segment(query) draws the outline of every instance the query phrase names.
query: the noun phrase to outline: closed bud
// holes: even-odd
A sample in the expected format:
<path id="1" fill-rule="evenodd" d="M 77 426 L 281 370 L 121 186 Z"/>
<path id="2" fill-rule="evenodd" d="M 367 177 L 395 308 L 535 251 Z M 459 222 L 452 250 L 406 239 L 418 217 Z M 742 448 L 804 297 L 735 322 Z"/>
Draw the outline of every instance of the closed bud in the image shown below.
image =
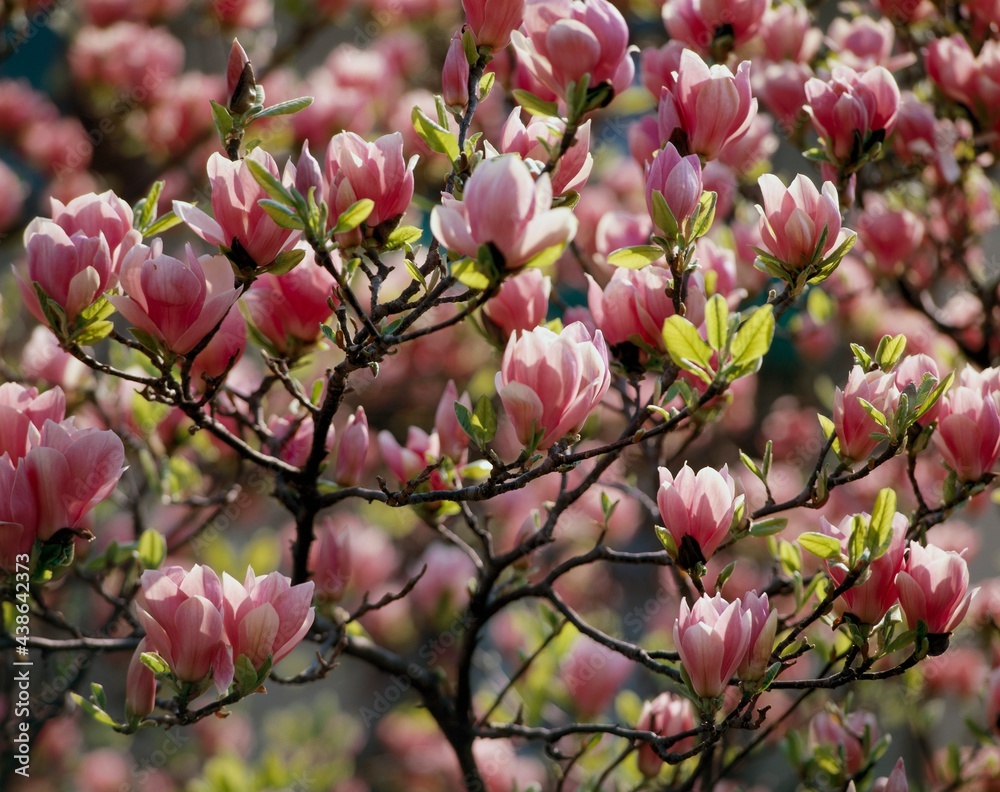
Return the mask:
<path id="1" fill-rule="evenodd" d="M 452 39 L 445 58 L 442 75 L 442 95 L 445 105 L 457 113 L 463 113 L 469 101 L 469 92 L 470 66 L 463 45 L 461 35 L 455 34 Z"/>

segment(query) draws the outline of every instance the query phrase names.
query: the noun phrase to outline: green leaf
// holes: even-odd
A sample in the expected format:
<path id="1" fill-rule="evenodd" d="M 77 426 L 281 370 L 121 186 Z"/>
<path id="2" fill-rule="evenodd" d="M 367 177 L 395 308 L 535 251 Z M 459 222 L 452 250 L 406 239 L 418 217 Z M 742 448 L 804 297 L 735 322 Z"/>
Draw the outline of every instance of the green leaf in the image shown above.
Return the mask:
<path id="1" fill-rule="evenodd" d="M 90 701 L 85 699 L 75 692 L 71 692 L 70 694 L 75 703 L 96 721 L 109 726 L 116 727 L 120 724 L 101 708 Z"/>
<path id="2" fill-rule="evenodd" d="M 399 226 L 389 236 L 383 250 L 393 250 L 406 247 L 405 248 L 409 249 L 414 245 L 419 242 L 422 236 L 422 232 L 420 228 L 413 226 Z"/>
<path id="3" fill-rule="evenodd" d="M 427 283 L 425 278 L 413 261 L 407 258 L 408 259 L 404 259 L 405 266 L 408 272 L 414 280 L 421 284 L 422 288 L 427 292 Z"/>
<path id="4" fill-rule="evenodd" d="M 155 675 L 160 675 L 169 673 L 170 669 L 167 663 L 160 655 L 155 652 L 143 652 L 140 656 L 140 661 Z"/>
<path id="5" fill-rule="evenodd" d="M 787 518 L 775 517 L 771 517 L 756 521 L 752 524 L 749 530 L 749 534 L 756 537 L 770 536 L 780 532 L 786 527 L 788 522 Z"/>
<path id="6" fill-rule="evenodd" d="M 338 217 L 337 222 L 333 230 L 334 235 L 352 231 L 362 224 L 371 214 L 374 209 L 374 201 L 370 199 L 365 198 L 357 201 L 352 204 L 342 213 Z"/>
<path id="7" fill-rule="evenodd" d="M 859 514 L 852 517 L 852 528 L 848 543 L 848 561 L 849 565 L 853 570 L 866 552 L 866 542 L 868 534 L 869 520 Z"/>
<path id="8" fill-rule="evenodd" d="M 267 267 L 267 272 L 276 275 L 282 275 L 288 273 L 293 269 L 304 259 L 306 251 L 299 248 L 297 248 L 279 253 L 270 266 Z"/>
<path id="9" fill-rule="evenodd" d="M 712 349 L 720 351 L 724 348 L 728 339 L 729 323 L 729 310 L 725 299 L 719 294 L 715 294 L 708 301 L 705 308 L 705 323 L 707 330 L 708 342 Z"/>
<path id="10" fill-rule="evenodd" d="M 210 100 L 213 118 L 216 127 L 223 142 L 225 142 L 233 126 L 233 119 L 228 109 L 217 103 L 213 100 Z"/>
<path id="11" fill-rule="evenodd" d="M 250 116 L 253 120 L 270 117 L 293 114 L 301 111 L 309 106 L 313 103 L 313 97 L 308 96 L 304 96 L 278 103 Z"/>
<path id="12" fill-rule="evenodd" d="M 95 344 L 107 337 L 113 331 L 114 327 L 113 323 L 109 321 L 97 321 L 89 324 L 83 329 L 77 332 L 73 336 L 73 340 L 78 344 L 82 346 L 87 346 Z"/>
<path id="13" fill-rule="evenodd" d="M 765 305 L 756 309 L 742 325 L 733 339 L 731 349 L 732 361 L 734 365 L 746 365 L 763 357 L 770 348 L 774 336 L 775 321 L 771 305 Z"/>
<path id="14" fill-rule="evenodd" d="M 692 370 L 691 363 L 707 371 L 711 370 L 712 349 L 701 337 L 697 329 L 690 321 L 678 315 L 672 315 L 665 320 L 662 333 L 666 349 L 675 363 L 685 369 Z"/>
<path id="15" fill-rule="evenodd" d="M 798 544 L 805 550 L 815 556 L 828 560 L 839 560 L 841 556 L 841 544 L 836 538 L 817 532 L 804 532 L 797 539 Z"/>
<path id="16" fill-rule="evenodd" d="M 620 248 L 610 253 L 606 259 L 608 264 L 629 269 L 642 269 L 664 256 L 663 248 L 653 245 L 640 245 L 636 246 Z"/>
<path id="17" fill-rule="evenodd" d="M 115 311 L 114 307 L 106 297 L 102 296 L 96 301 L 81 311 L 78 322 L 89 323 L 106 319 L 112 315 Z"/>
<path id="18" fill-rule="evenodd" d="M 817 265 L 821 271 L 829 270 L 826 275 L 832 272 L 833 267 L 841 261 L 844 257 L 853 247 L 857 241 L 857 235 L 852 233 L 825 259 Z"/>
<path id="19" fill-rule="evenodd" d="M 661 191 L 657 190 L 652 190 L 653 217 L 654 225 L 665 233 L 669 238 L 674 239 L 678 237 L 680 232 L 679 225 L 664 197 Z"/>
<path id="20" fill-rule="evenodd" d="M 139 536 L 137 547 L 138 557 L 144 569 L 157 569 L 162 563 L 166 555 L 167 547 L 165 538 L 156 529 L 147 529 Z"/>
<path id="21" fill-rule="evenodd" d="M 566 247 L 565 243 L 559 243 L 544 249 L 533 256 L 524 264 L 524 268 L 543 268 L 549 266 L 554 263 L 559 259 Z"/>
<path id="22" fill-rule="evenodd" d="M 872 358 L 862 346 L 851 342 L 850 347 L 857 363 L 866 371 L 871 368 Z"/>
<path id="23" fill-rule="evenodd" d="M 488 288 L 492 282 L 490 268 L 478 261 L 466 257 L 452 264 L 451 275 L 464 285 L 472 289 L 482 290 Z"/>
<path id="24" fill-rule="evenodd" d="M 262 199 L 257 202 L 277 225 L 282 228 L 292 230 L 302 230 L 304 226 L 295 209 L 273 200 L 269 199 Z"/>
<path id="25" fill-rule="evenodd" d="M 952 372 L 934 388 L 927 397 L 916 409 L 913 414 L 912 418 L 915 422 L 925 415 L 949 388 L 953 381 L 955 376 L 954 372 Z"/>
<path id="26" fill-rule="evenodd" d="M 495 82 L 495 72 L 488 72 L 482 76 L 479 82 L 479 100 L 482 101 L 487 97 L 492 89 Z"/>
<path id="27" fill-rule="evenodd" d="M 676 544 L 672 536 L 664 526 L 655 525 L 654 530 L 661 544 L 672 558 L 676 558 L 678 553 Z"/>
<path id="28" fill-rule="evenodd" d="M 897 497 L 895 491 L 890 488 L 882 488 L 876 498 L 871 518 L 867 545 L 872 551 L 872 560 L 883 554 L 888 548 L 893 538 L 892 525 L 896 513 Z"/>
<path id="29" fill-rule="evenodd" d="M 171 210 L 158 217 L 156 221 L 149 226 L 143 233 L 144 238 L 152 237 L 160 234 L 182 223 L 180 218 Z"/>
<path id="30" fill-rule="evenodd" d="M 559 116 L 558 105 L 554 102 L 546 101 L 541 99 L 528 91 L 520 89 L 514 89 L 512 92 L 516 103 L 529 113 L 536 116 L 552 117 Z"/>
<path id="31" fill-rule="evenodd" d="M 154 182 L 146 196 L 138 201 L 133 208 L 133 227 L 142 232 L 155 220 L 158 200 L 165 183 L 163 180 Z"/>
<path id="32" fill-rule="evenodd" d="M 741 450 L 739 452 L 739 457 L 741 461 L 748 470 L 764 483 L 765 479 L 762 471 L 758 467 L 751 457 Z"/>
<path id="33" fill-rule="evenodd" d="M 478 47 L 473 34 L 471 28 L 466 27 L 462 34 L 462 40 L 463 48 L 466 59 L 470 66 L 476 64 L 479 58 Z"/>
<path id="34" fill-rule="evenodd" d="M 871 418 L 883 428 L 887 428 L 887 421 L 885 416 L 881 411 L 876 408 L 869 402 L 863 398 L 857 397 L 858 402 Z"/>
<path id="35" fill-rule="evenodd" d="M 234 676 L 233 685 L 237 693 L 243 697 L 253 692 L 258 686 L 258 672 L 253 666 L 252 662 L 245 654 L 241 654 L 235 661 L 234 666 Z"/>
<path id="36" fill-rule="evenodd" d="M 108 708 L 107 699 L 103 686 L 97 683 L 91 683 L 91 689 L 92 693 L 91 700 L 99 707 L 104 710 Z"/>
<path id="37" fill-rule="evenodd" d="M 698 239 L 709 231 L 714 221 L 716 211 L 717 195 L 714 191 L 707 191 L 702 193 L 699 202 L 699 206 L 693 222 L 689 238 L 692 240 Z"/>
<path id="38" fill-rule="evenodd" d="M 779 561 L 786 571 L 791 574 L 801 571 L 802 563 L 801 552 L 798 546 L 785 540 L 778 540 L 778 557 Z"/>
<path id="39" fill-rule="evenodd" d="M 414 107 L 410 118 L 417 133 L 433 151 L 444 154 L 453 162 L 457 160 L 460 154 L 456 135 L 446 128 L 432 120 L 418 107 Z"/>
<path id="40" fill-rule="evenodd" d="M 136 328 L 129 328 L 129 333 L 146 349 L 156 356 L 161 357 L 165 354 L 162 344 L 153 335 L 146 331 Z"/>
<path id="41" fill-rule="evenodd" d="M 907 342 L 906 334 L 901 334 L 894 336 L 886 335 L 881 339 L 876 352 L 875 358 L 880 367 L 883 371 L 889 371 L 895 366 L 905 349 Z"/>
<path id="42" fill-rule="evenodd" d="M 266 167 L 255 160 L 247 158 L 243 161 L 247 166 L 251 174 L 258 183 L 268 194 L 271 198 L 286 205 L 294 204 L 295 200 L 290 191 Z"/>
<path id="43" fill-rule="evenodd" d="M 498 424 L 494 408 L 490 399 L 484 395 L 480 397 L 472 413 L 460 402 L 455 402 L 454 407 L 459 423 L 468 436 L 482 449 L 496 434 Z"/>

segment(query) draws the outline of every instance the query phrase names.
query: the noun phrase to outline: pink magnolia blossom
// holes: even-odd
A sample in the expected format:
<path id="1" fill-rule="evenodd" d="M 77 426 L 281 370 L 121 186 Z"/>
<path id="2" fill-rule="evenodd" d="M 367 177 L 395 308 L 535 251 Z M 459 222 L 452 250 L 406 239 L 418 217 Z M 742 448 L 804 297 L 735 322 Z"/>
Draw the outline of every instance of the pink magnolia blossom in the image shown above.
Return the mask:
<path id="1" fill-rule="evenodd" d="M 442 454 L 455 462 L 460 463 L 464 462 L 467 456 L 467 449 L 470 438 L 461 427 L 456 414 L 455 405 L 460 404 L 471 412 L 473 407 L 469 395 L 466 391 L 459 397 L 454 380 L 449 380 L 439 401 L 435 415 L 435 432 L 438 436 Z"/>
<path id="2" fill-rule="evenodd" d="M 767 0 L 670 0 L 662 6 L 663 20 L 671 39 L 679 40 L 704 56 L 715 55 L 721 49 L 723 53 L 748 41 L 759 28 L 768 6 Z M 720 40 L 721 35 L 725 37 L 724 41 Z"/>
<path id="3" fill-rule="evenodd" d="M 490 328 L 495 328 L 501 343 L 505 343 L 515 331 L 530 331 L 545 321 L 549 306 L 549 298 L 552 286 L 551 279 L 536 268 L 529 268 L 518 273 L 513 277 L 507 278 L 495 296 L 486 302 L 482 310 L 483 318 Z"/>
<path id="4" fill-rule="evenodd" d="M 295 358 L 320 337 L 320 325 L 330 318 L 339 300 L 334 293 L 336 279 L 327 270 L 313 262 L 311 254 L 307 253 L 305 259 L 291 271 L 283 275 L 263 274 L 256 279 L 252 287 L 243 297 L 255 328 L 280 354 Z M 335 267 L 340 268 L 340 256 L 336 250 L 331 253 Z"/>
<path id="5" fill-rule="evenodd" d="M 315 432 L 314 420 L 310 414 L 303 417 L 290 414 L 273 418 L 269 425 L 269 430 L 273 436 L 278 456 L 284 461 L 291 465 L 298 467 L 305 465 L 311 453 Z M 328 431 L 325 443 L 327 452 L 331 450 L 335 441 L 335 428 L 331 425 Z"/>
<path id="6" fill-rule="evenodd" d="M 880 411 L 885 414 L 895 406 L 894 402 L 898 397 L 893 376 L 884 374 L 880 371 L 864 372 L 859 365 L 852 369 L 844 389 L 836 388 L 834 396 L 833 421 L 840 446 L 840 454 L 843 458 L 858 461 L 866 459 L 882 441 L 871 437 L 871 433 L 882 431 L 882 427 L 866 411 L 858 399 L 863 399 Z"/>
<path id="7" fill-rule="evenodd" d="M 516 153 L 526 160 L 535 160 L 540 170 L 549 159 L 549 150 L 559 145 L 564 131 L 564 123 L 558 119 L 533 119 L 526 127 L 520 119 L 521 109 L 516 107 L 508 117 L 501 130 L 500 137 L 500 149 L 504 154 Z M 590 152 L 590 139 L 591 123 L 589 120 L 578 127 L 572 145 L 559 160 L 551 176 L 553 194 L 560 195 L 570 190 L 580 190 L 587 181 L 593 165 L 593 158 Z"/>
<path id="8" fill-rule="evenodd" d="M 461 202 L 448 195 L 442 195 L 442 204 L 432 211 L 430 223 L 434 236 L 451 251 L 474 258 L 478 257 L 480 246 L 488 245 L 497 256 L 497 265 L 508 270 L 520 269 L 539 253 L 553 247 L 563 246 L 572 240 L 577 228 L 577 221 L 569 207 L 551 208 L 553 195 L 552 185 L 548 175 L 543 175 L 536 182 L 524 162 L 516 156 L 509 155 L 485 160 L 476 169 L 466 184 Z"/>
<path id="9" fill-rule="evenodd" d="M 677 141 L 678 147 L 688 153 L 698 154 L 704 161 L 718 158 L 726 146 L 738 140 L 748 131 L 757 111 L 757 100 L 751 97 L 749 60 L 741 62 L 735 75 L 724 64 L 709 66 L 694 52 L 686 49 L 681 56 L 677 80 L 672 89 L 664 89 L 659 96 L 658 125 L 661 142 Z"/>
<path id="10" fill-rule="evenodd" d="M 232 106 L 234 100 L 238 100 L 244 98 L 235 96 L 238 89 L 245 90 L 249 87 L 246 83 L 244 75 L 246 67 L 250 65 L 250 60 L 238 39 L 234 38 L 227 61 L 226 78 L 226 95 L 232 110 L 236 112 L 243 112 L 242 108 Z M 250 72 L 246 73 L 248 78 L 252 72 L 252 66 Z"/>
<path id="11" fill-rule="evenodd" d="M 369 444 L 369 429 L 366 415 L 363 407 L 359 407 L 348 419 L 346 425 L 340 434 L 340 440 L 337 450 L 337 455 L 335 467 L 335 481 L 343 486 L 355 486 L 359 484 L 363 477 Z"/>
<path id="12" fill-rule="evenodd" d="M 331 139 L 325 158 L 325 175 L 328 186 L 329 222 L 332 227 L 341 213 L 358 200 L 369 199 L 374 202 L 373 210 L 361 227 L 343 236 L 343 243 L 359 244 L 363 236 L 384 223 L 393 223 L 407 211 L 413 196 L 415 157 L 406 162 L 403 156 L 403 137 L 398 132 L 380 137 L 370 144 L 353 132 L 342 132 Z"/>
<path id="13" fill-rule="evenodd" d="M 854 165 L 875 144 L 885 139 L 894 127 L 900 101 L 899 88 L 891 73 L 883 67 L 878 66 L 859 73 L 845 66 L 834 67 L 829 81 L 813 78 L 806 83 L 807 111 L 817 132 L 823 140 L 825 149 L 831 163 L 842 169 Z"/>
<path id="14" fill-rule="evenodd" d="M 140 244 L 132 248 L 122 264 L 121 283 L 124 294 L 108 298 L 124 318 L 137 328 L 151 335 L 173 353 L 183 355 L 192 349 L 222 321 L 238 297 L 229 263 L 224 256 L 196 256 L 190 244 L 186 249 L 186 262 L 162 253 L 162 241 L 156 238 L 150 247 Z"/>
<path id="15" fill-rule="evenodd" d="M 808 65 L 788 62 L 767 64 L 763 70 L 755 71 L 754 93 L 760 100 L 786 134 L 791 134 L 800 128 L 801 122 L 805 114 L 804 107 L 806 100 L 805 85 L 813 76 L 813 72 Z"/>
<path id="16" fill-rule="evenodd" d="M 343 526 L 338 526 L 331 517 L 325 517 L 316 529 L 315 539 L 310 548 L 309 565 L 316 588 L 316 597 L 318 602 L 337 602 L 343 594 L 351 575 L 351 548 L 347 532 Z"/>
<path id="17" fill-rule="evenodd" d="M 628 27 L 620 12 L 608 0 L 532 0 L 526 5 L 522 35 L 521 31 L 512 32 L 512 40 L 521 60 L 535 79 L 564 99 L 570 84 L 579 82 L 585 75 L 589 75 L 589 89 L 608 83 L 616 94 L 626 89 L 632 81 L 634 66 L 628 54 Z"/>
<path id="18" fill-rule="evenodd" d="M 124 446 L 118 436 L 112 432 L 94 428 L 78 429 L 69 421 L 58 424 L 48 419 L 42 427 L 38 441 L 26 454 L 18 466 L 17 477 L 23 476 L 34 500 L 34 534 L 44 542 L 63 528 L 75 529 L 96 504 L 107 498 L 116 487 L 124 468 Z M 22 498 L 28 490 L 19 490 Z"/>
<path id="19" fill-rule="evenodd" d="M 955 630 L 967 613 L 971 599 L 975 592 L 968 592 L 969 578 L 968 566 L 962 554 L 952 551 L 945 551 L 931 543 L 925 547 L 911 540 L 905 564 L 896 577 L 901 608 L 911 629 L 915 629 L 919 621 L 923 621 L 931 635 L 949 634 Z"/>
<path id="20" fill-rule="evenodd" d="M 60 422 L 65 418 L 66 397 L 62 389 L 57 386 L 40 395 L 35 387 L 26 387 L 14 382 L 0 383 L 0 456 L 7 454 L 15 464 L 39 441 L 41 430 L 46 421 Z"/>
<path id="21" fill-rule="evenodd" d="M 693 215 L 698 206 L 703 188 L 702 170 L 698 157 L 693 154 L 682 158 L 672 143 L 667 143 L 665 148 L 657 154 L 646 167 L 645 180 L 645 192 L 647 209 L 655 223 L 657 217 L 653 195 L 657 190 L 661 193 L 676 222 L 679 227 Z M 660 229 L 666 233 L 671 229 Z"/>
<path id="22" fill-rule="evenodd" d="M 389 431 L 385 430 L 378 434 L 378 445 L 383 460 L 402 485 L 421 474 L 425 469 L 441 458 L 440 440 L 436 432 L 428 433 L 417 427 L 410 425 L 405 446 L 400 445 Z M 429 479 L 432 489 L 436 490 L 448 488 L 444 477 L 439 469 L 435 469 L 431 474 Z"/>
<path id="23" fill-rule="evenodd" d="M 53 385 L 57 385 L 67 390 L 82 386 L 92 375 L 92 371 L 83 363 L 60 347 L 57 337 L 45 326 L 36 326 L 32 331 L 27 342 L 23 347 L 21 358 L 21 370 L 25 377 Z"/>
<path id="24" fill-rule="evenodd" d="M 559 674 L 565 685 L 577 713 L 586 718 L 593 718 L 605 710 L 624 685 L 633 668 L 633 663 L 626 657 L 586 636 L 581 636 L 573 645 L 560 667 Z"/>
<path id="25" fill-rule="evenodd" d="M 659 468 L 659 487 L 657 493 L 657 504 L 666 529 L 672 538 L 677 549 L 677 561 L 689 569 L 708 560 L 729 533 L 736 507 L 741 500 L 735 496 L 735 483 L 729 473 L 727 464 L 720 471 L 706 467 L 696 473 L 686 463 L 675 477 L 667 468 Z"/>
<path id="26" fill-rule="evenodd" d="M 907 209 L 889 209 L 879 198 L 867 199 L 865 212 L 858 218 L 857 229 L 859 238 L 865 249 L 874 258 L 878 271 L 888 276 L 894 275 L 898 266 L 905 266 L 910 263 L 914 254 L 919 250 L 925 235 L 925 226 L 920 217 Z"/>
<path id="27" fill-rule="evenodd" d="M 876 779 L 871 788 L 871 792 L 909 792 L 909 786 L 906 774 L 904 760 L 899 758 L 889 776 Z"/>
<path id="28" fill-rule="evenodd" d="M 782 3 L 767 9 L 762 18 L 758 36 L 763 46 L 763 53 L 766 60 L 776 63 L 787 61 L 797 64 L 806 64 L 810 63 L 822 44 L 822 32 L 812 25 L 812 18 L 805 6 L 797 3 Z"/>
<path id="29" fill-rule="evenodd" d="M 712 599 L 706 593 L 691 606 L 682 599 L 679 615 L 673 629 L 674 644 L 695 694 L 702 697 L 719 698 L 746 654 L 751 639 L 752 615 L 744 610 L 739 599 L 729 603 L 718 594 Z"/>
<path id="30" fill-rule="evenodd" d="M 992 470 L 1000 456 L 1000 413 L 996 400 L 976 389 L 961 385 L 954 388 L 941 400 L 938 426 L 932 438 L 936 447 L 948 466 L 954 470 L 960 481 L 975 481 Z"/>
<path id="31" fill-rule="evenodd" d="M 758 205 L 759 229 L 763 244 L 769 253 L 784 264 L 790 272 L 798 272 L 818 262 L 834 250 L 838 243 L 841 230 L 841 218 L 836 187 L 830 182 L 824 182 L 821 193 L 812 181 L 802 174 L 798 174 L 787 189 L 774 174 L 765 174 L 758 179 L 763 197 L 763 207 Z"/>
<path id="32" fill-rule="evenodd" d="M 445 57 L 442 74 L 442 95 L 445 105 L 454 111 L 463 112 L 469 101 L 468 85 L 470 77 L 470 65 L 466 56 L 461 35 L 457 33 L 453 36 Z"/>
<path id="33" fill-rule="evenodd" d="M 149 649 L 162 657 L 178 680 L 201 684 L 210 674 L 219 693 L 227 691 L 234 675 L 232 648 L 228 645 L 224 627 L 223 610 L 223 586 L 213 569 L 195 564 L 188 573 L 180 567 L 172 566 L 159 570 L 146 570 L 140 579 L 140 591 L 137 597 L 139 619 L 145 631 Z"/>
<path id="34" fill-rule="evenodd" d="M 910 385 L 918 388 L 928 374 L 936 381 L 940 381 L 939 369 L 934 359 L 923 353 L 908 355 L 901 359 L 894 370 L 894 382 L 896 390 L 901 393 Z M 918 421 L 921 425 L 925 426 L 936 420 L 940 412 L 941 404 L 940 399 Z"/>
<path id="35" fill-rule="evenodd" d="M 525 0 L 462 0 L 462 6 L 465 11 L 467 23 L 478 45 L 488 47 L 494 50 L 502 50 L 510 43 L 511 33 L 520 27 L 523 21 L 525 10 Z"/>
<path id="36" fill-rule="evenodd" d="M 903 92 L 895 130 L 892 137 L 895 151 L 904 164 L 911 167 L 932 164 L 945 182 L 951 184 L 958 180 L 960 173 L 954 150 L 959 135 L 952 120 L 937 118 L 933 108 L 917 99 L 912 93 Z"/>
<path id="37" fill-rule="evenodd" d="M 163 26 L 152 26 L 139 22 L 121 21 L 103 29 L 91 26 L 83 27 L 74 38 L 68 54 L 71 75 L 76 83 L 96 83 L 111 87 L 125 94 L 130 102 L 140 100 L 145 103 L 160 93 L 171 80 L 183 70 L 184 45 Z"/>
<path id="38" fill-rule="evenodd" d="M 24 468 L 15 464 L 6 452 L 0 458 L 0 569 L 14 570 L 18 555 L 31 553 L 35 538 L 35 526 L 37 522 L 37 509 L 36 500 Z"/>
<path id="39" fill-rule="evenodd" d="M 975 107 L 975 82 L 977 78 L 977 68 L 976 57 L 965 38 L 958 33 L 948 37 L 934 39 L 928 44 L 925 54 L 925 65 L 928 75 L 947 97 L 970 108 Z"/>
<path id="40" fill-rule="evenodd" d="M 651 731 L 662 737 L 669 737 L 693 730 L 696 724 L 693 706 L 688 699 L 665 692 L 650 701 L 644 702 L 636 729 Z M 648 743 L 640 741 L 638 749 L 638 764 L 641 773 L 648 778 L 656 777 L 664 763 Z M 667 750 L 674 752 L 685 752 L 693 747 L 695 738 L 690 736 L 679 740 L 670 745 Z"/>
<path id="41" fill-rule="evenodd" d="M 271 0 L 211 0 L 211 7 L 214 14 L 222 25 L 230 27 L 248 28 L 252 30 L 259 29 L 273 21 L 274 8 Z"/>
<path id="42" fill-rule="evenodd" d="M 218 246 L 235 260 L 241 269 L 267 269 L 278 255 L 292 247 L 298 234 L 278 226 L 257 202 L 270 196 L 253 178 L 246 160 L 254 161 L 278 179 L 279 173 L 274 159 L 260 147 L 247 154 L 247 159 L 233 162 L 216 152 L 209 159 L 207 168 L 211 187 L 211 202 L 215 218 L 189 203 L 174 200 L 173 207 L 175 212 L 201 239 Z M 281 180 L 289 187 L 294 182 L 294 169 L 289 163 Z"/>
<path id="43" fill-rule="evenodd" d="M 835 607 L 839 613 L 850 613 L 862 624 L 873 625 L 881 621 L 885 614 L 899 598 L 897 574 L 902 569 L 908 518 L 897 512 L 892 519 L 892 537 L 888 550 L 869 564 L 867 577 L 849 589 L 836 600 Z M 846 517 L 836 526 L 821 517 L 822 531 L 840 541 L 846 555 L 855 517 L 851 515 Z M 834 586 L 841 586 L 848 573 L 844 565 L 827 563 L 827 569 Z M 864 512 L 861 517 L 867 521 L 871 516 Z"/>
<path id="44" fill-rule="evenodd" d="M 766 593 L 758 596 L 754 590 L 742 597 L 742 605 L 746 612 L 750 613 L 752 620 L 751 635 L 746 655 L 737 669 L 737 675 L 741 680 L 754 681 L 759 680 L 765 675 L 770 663 L 777 627 L 778 610 L 772 610 Z"/>
<path id="45" fill-rule="evenodd" d="M 611 386 L 607 345 L 599 329 L 592 337 L 583 324 L 576 322 L 566 327 L 558 334 L 544 327 L 512 335 L 504 354 L 500 371 L 496 377 L 496 389 L 521 443 L 545 450 L 565 436 L 577 432 Z"/>
<path id="46" fill-rule="evenodd" d="M 37 284 L 49 298 L 62 308 L 71 323 L 88 307 L 100 297 L 114 283 L 114 267 L 108 242 L 103 235 L 88 236 L 80 230 L 69 236 L 55 221 L 43 220 L 29 225 L 25 238 L 27 264 L 15 270 L 20 290 L 26 306 L 40 322 L 48 324 L 32 284 Z"/>
<path id="47" fill-rule="evenodd" d="M 239 310 L 229 310 L 218 329 L 204 348 L 197 355 L 191 367 L 191 378 L 197 392 L 202 390 L 200 383 L 206 378 L 218 378 L 234 367 L 241 358 L 246 349 L 247 341 L 247 323 Z"/>
<path id="48" fill-rule="evenodd" d="M 892 20 L 884 18 L 876 20 L 863 14 L 849 21 L 843 18 L 836 18 L 830 24 L 828 31 L 828 42 L 838 62 L 853 69 L 861 71 L 877 66 L 882 66 L 891 71 L 897 71 L 913 64 L 917 60 L 913 52 L 894 57 L 895 33 Z"/>
<path id="49" fill-rule="evenodd" d="M 126 679 L 126 717 L 130 720 L 138 720 L 152 713 L 155 707 L 155 698 L 157 683 L 154 675 L 151 669 L 141 662 L 141 654 L 151 651 L 148 638 L 143 637 L 140 641 L 130 661 Z"/>
<path id="50" fill-rule="evenodd" d="M 809 743 L 814 747 L 825 746 L 835 757 L 841 749 L 844 756 L 844 770 L 847 775 L 852 775 L 862 768 L 867 758 L 867 752 L 877 743 L 878 727 L 874 713 L 858 710 L 847 715 L 837 711 L 828 711 L 824 710 L 814 716 L 809 725 Z"/>
<path id="51" fill-rule="evenodd" d="M 311 581 L 292 586 L 290 579 L 277 571 L 258 578 L 249 566 L 243 584 L 224 572 L 222 582 L 225 633 L 232 650 L 234 660 L 243 655 L 248 657 L 254 669 L 259 671 L 269 656 L 275 664 L 289 654 L 301 641 L 313 623 L 315 610 L 311 607 L 314 585 Z"/>
<path id="52" fill-rule="evenodd" d="M 65 204 L 55 198 L 51 198 L 51 220 L 71 237 L 80 234 L 88 238 L 104 237 L 113 261 L 114 272 L 119 270 L 124 256 L 133 245 L 141 241 L 141 233 L 133 228 L 133 213 L 130 206 L 109 190 L 100 194 L 88 193 L 77 197 Z M 26 241 L 47 222 L 44 218 L 36 218 L 25 229 L 24 237 Z"/>
<path id="53" fill-rule="evenodd" d="M 666 289 L 673 283 L 669 270 L 654 265 L 638 270 L 616 268 L 603 291 L 588 274 L 588 304 L 596 326 L 601 330 L 606 341 L 612 346 L 631 342 L 634 336 L 641 342 L 662 352 L 666 351 L 662 330 L 664 321 L 675 312 L 672 298 L 667 296 Z M 700 324 L 704 315 L 705 296 L 702 279 L 694 276 L 689 281 L 685 315 L 696 324 Z"/>
<path id="54" fill-rule="evenodd" d="M 642 83 L 654 97 L 659 97 L 663 88 L 672 89 L 676 82 L 676 73 L 679 69 L 681 56 L 685 48 L 684 43 L 676 39 L 671 39 L 664 45 L 658 48 L 648 47 L 642 49 L 640 56 L 640 74 Z"/>

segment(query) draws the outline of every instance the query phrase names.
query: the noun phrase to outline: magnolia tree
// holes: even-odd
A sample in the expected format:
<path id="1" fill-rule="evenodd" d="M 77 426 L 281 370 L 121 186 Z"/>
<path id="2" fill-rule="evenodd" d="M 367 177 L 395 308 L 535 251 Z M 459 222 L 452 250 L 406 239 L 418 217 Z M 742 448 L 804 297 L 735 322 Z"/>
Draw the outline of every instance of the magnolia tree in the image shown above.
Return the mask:
<path id="1" fill-rule="evenodd" d="M 605 0 L 506 0 L 385 4 L 123 3 L 87 1 L 73 7 L 30 2 L 8 27 L 7 55 L 41 45 L 49 23 L 65 37 L 77 117 L 23 81 L 0 81 L 0 130 L 35 195 L 5 166 L 2 222 L 10 231 L 25 223 L 6 300 L 0 414 L 0 553 L 3 779 L 33 789 L 525 790 L 530 789 L 993 789 L 1000 779 L 999 582 L 970 589 L 970 574 L 990 575 L 990 494 L 1000 447 L 1000 271 L 988 237 L 997 220 L 991 176 L 1000 142 L 1000 9 L 995 2 L 878 1 L 848 8 L 821 33 L 810 9 L 794 3 L 673 1 L 618 9 Z M 194 30 L 218 47 L 218 75 L 183 71 L 184 44 L 170 31 Z M 343 42 L 309 72 L 309 43 L 329 30 Z M 49 193 L 39 217 L 26 217 L 39 193 Z"/>

